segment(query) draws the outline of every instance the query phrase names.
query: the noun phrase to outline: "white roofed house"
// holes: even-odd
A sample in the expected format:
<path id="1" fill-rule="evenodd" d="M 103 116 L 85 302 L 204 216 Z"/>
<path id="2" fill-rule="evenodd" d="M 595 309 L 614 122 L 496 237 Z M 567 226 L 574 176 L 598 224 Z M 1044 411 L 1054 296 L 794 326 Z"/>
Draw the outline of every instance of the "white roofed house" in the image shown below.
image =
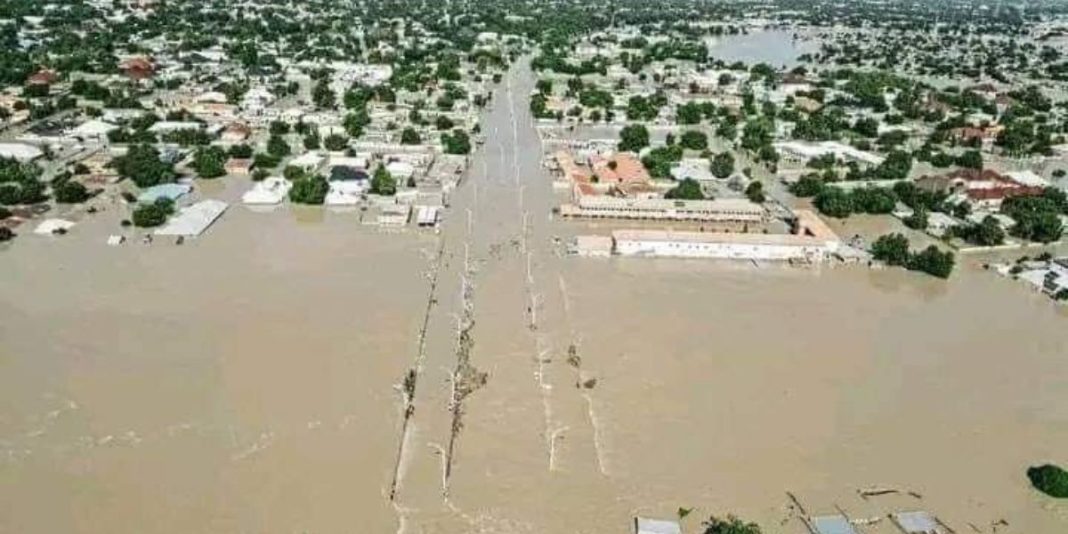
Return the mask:
<path id="1" fill-rule="evenodd" d="M 0 142 L 0 158 L 7 159 L 13 159 L 21 163 L 28 163 L 40 158 L 44 155 L 44 151 L 37 147 L 26 143 L 10 142 Z"/>
<path id="2" fill-rule="evenodd" d="M 102 141 L 106 141 L 108 133 L 119 128 L 118 126 L 98 119 L 92 119 L 74 128 L 67 133 L 67 137 L 81 141 L 87 141 L 91 140 Z"/>

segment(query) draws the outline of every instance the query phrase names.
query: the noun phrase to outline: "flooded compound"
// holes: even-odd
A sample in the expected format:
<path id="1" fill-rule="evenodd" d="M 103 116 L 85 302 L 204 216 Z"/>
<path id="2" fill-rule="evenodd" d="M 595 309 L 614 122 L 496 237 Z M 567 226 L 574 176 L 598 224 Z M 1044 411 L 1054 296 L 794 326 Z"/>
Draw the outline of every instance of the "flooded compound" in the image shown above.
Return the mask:
<path id="1" fill-rule="evenodd" d="M 1068 317 L 1039 295 L 1023 295 L 1014 284 L 983 272 L 969 258 L 949 283 L 897 270 L 807 269 L 683 260 L 583 259 L 563 256 L 552 238 L 570 229 L 550 215 L 555 199 L 527 106 L 534 75 L 523 65 L 501 83 L 482 127 L 488 141 L 477 150 L 440 233 L 386 233 L 360 226 L 351 214 L 288 209 L 263 214 L 235 208 L 210 234 L 179 247 L 105 247 L 95 240 L 22 240 L 0 255 L 0 502 L 0 532 L 190 532 L 627 533 L 633 515 L 671 517 L 680 508 L 695 508 L 683 527 L 693 533 L 707 515 L 732 513 L 761 523 L 766 531 L 801 533 L 785 492 L 794 492 L 819 514 L 857 502 L 857 488 L 887 485 L 918 493 L 913 508 L 931 510 L 959 533 L 1005 520 L 999 532 L 1054 533 L 1068 530 L 1068 511 L 1035 495 L 1023 474 L 1029 465 L 1063 458 L 1068 445 Z M 887 522 L 864 532 L 894 532 Z"/>

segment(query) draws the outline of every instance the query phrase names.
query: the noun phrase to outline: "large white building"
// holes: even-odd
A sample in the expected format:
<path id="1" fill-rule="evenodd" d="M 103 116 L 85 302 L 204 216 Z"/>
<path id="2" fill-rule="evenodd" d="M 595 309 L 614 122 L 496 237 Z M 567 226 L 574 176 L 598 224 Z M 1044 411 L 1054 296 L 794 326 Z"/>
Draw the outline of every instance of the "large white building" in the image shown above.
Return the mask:
<path id="1" fill-rule="evenodd" d="M 820 262 L 838 250 L 841 243 L 838 237 L 812 212 L 798 210 L 795 234 L 778 234 L 674 231 L 666 230 L 620 230 L 612 233 L 615 254 L 625 256 L 730 259 L 781 261 L 797 260 Z"/>
<path id="2" fill-rule="evenodd" d="M 748 223 L 763 223 L 766 219 L 767 213 L 764 207 L 744 199 L 688 200 L 680 200 L 653 198 L 625 198 L 597 195 L 578 195 L 575 203 L 562 205 L 559 212 L 564 216 L 579 217 L 627 219 Z"/>

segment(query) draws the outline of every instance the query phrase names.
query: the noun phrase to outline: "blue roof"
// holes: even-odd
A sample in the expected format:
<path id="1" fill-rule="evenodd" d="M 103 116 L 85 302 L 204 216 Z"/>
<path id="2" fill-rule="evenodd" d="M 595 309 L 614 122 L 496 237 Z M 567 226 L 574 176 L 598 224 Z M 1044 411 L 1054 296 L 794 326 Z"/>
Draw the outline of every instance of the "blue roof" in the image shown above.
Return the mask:
<path id="1" fill-rule="evenodd" d="M 838 515 L 834 516 L 824 516 L 812 518 L 812 522 L 815 529 L 819 534 L 856 534 L 856 531 L 844 516 Z"/>
<path id="2" fill-rule="evenodd" d="M 172 200 L 176 200 L 181 197 L 187 194 L 191 191 L 192 187 L 186 184 L 175 184 L 161 184 L 144 189 L 138 197 L 138 202 L 150 203 L 155 201 L 160 198 L 168 198 Z"/>

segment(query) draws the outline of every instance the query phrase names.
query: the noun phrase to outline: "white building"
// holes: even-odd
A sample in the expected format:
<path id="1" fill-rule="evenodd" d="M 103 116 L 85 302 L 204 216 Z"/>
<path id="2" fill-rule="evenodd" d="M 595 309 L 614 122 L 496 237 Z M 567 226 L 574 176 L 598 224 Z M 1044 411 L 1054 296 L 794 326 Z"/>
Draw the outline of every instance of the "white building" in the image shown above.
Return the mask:
<path id="1" fill-rule="evenodd" d="M 844 161 L 852 161 L 873 166 L 881 164 L 884 158 L 875 154 L 857 149 L 851 146 L 834 141 L 829 141 L 817 143 L 810 143 L 793 141 L 773 143 L 775 149 L 784 160 L 796 163 L 804 163 L 814 158 L 829 155 L 833 155 L 837 158 Z"/>
<path id="2" fill-rule="evenodd" d="M 800 260 L 812 262 L 822 262 L 829 255 L 837 252 L 841 243 L 838 237 L 813 213 L 798 211 L 798 232 L 793 234 L 737 233 L 714 232 L 679 232 L 667 230 L 619 230 L 612 233 L 615 253 L 625 256 L 731 259 L 779 261 Z"/>
<path id="3" fill-rule="evenodd" d="M 23 143 L 14 143 L 4 142 L 0 144 L 0 159 L 13 159 L 21 163 L 27 163 L 35 160 L 45 155 L 42 150 L 35 146 Z"/>
<path id="4" fill-rule="evenodd" d="M 292 186 L 292 182 L 281 177 L 269 177 L 262 181 L 254 183 L 253 187 L 242 195 L 242 203 L 250 205 L 273 205 L 280 204 L 287 196 Z"/>

